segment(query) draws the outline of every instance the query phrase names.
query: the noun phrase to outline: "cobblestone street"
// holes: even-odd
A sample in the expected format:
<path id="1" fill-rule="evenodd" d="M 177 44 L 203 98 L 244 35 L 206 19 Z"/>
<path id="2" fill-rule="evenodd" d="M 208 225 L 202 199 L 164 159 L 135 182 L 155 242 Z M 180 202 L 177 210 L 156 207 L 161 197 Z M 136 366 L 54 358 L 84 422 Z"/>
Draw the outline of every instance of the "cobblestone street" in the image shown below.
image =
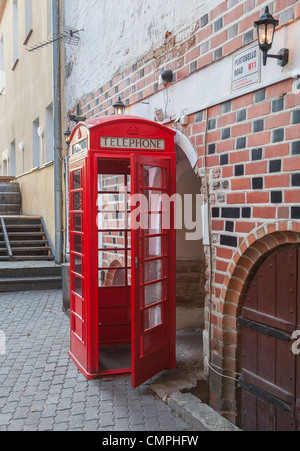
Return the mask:
<path id="1" fill-rule="evenodd" d="M 62 310 L 62 296 L 59 290 L 9 293 L 0 293 L 0 329 L 6 336 L 6 354 L 0 356 L 0 431 L 53 431 L 57 430 L 100 431 L 190 431 L 194 430 L 179 417 L 165 404 L 154 396 L 147 384 L 134 391 L 131 387 L 131 378 L 127 376 L 88 382 L 78 371 L 68 355 L 69 345 L 69 318 Z"/>

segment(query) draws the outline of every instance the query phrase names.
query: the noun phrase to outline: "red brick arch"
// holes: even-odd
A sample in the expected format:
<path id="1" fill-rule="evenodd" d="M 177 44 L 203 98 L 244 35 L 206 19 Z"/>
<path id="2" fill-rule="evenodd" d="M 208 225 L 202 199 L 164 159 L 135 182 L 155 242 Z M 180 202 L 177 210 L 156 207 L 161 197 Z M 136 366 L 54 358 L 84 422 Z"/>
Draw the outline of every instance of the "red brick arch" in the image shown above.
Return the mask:
<path id="1" fill-rule="evenodd" d="M 220 320 L 218 331 L 215 327 L 212 331 L 211 362 L 213 367 L 217 367 L 222 374 L 232 378 L 222 378 L 222 386 L 217 394 L 211 393 L 212 404 L 230 420 L 236 422 L 238 413 L 238 394 L 236 381 L 239 377 L 241 361 L 240 357 L 241 349 L 241 339 L 237 323 L 242 311 L 250 284 L 258 269 L 265 259 L 275 250 L 288 245 L 300 245 L 300 222 L 286 221 L 262 226 L 258 228 L 247 238 L 243 242 L 230 263 L 222 293 L 222 301 L 220 305 L 220 315 L 222 315 L 222 323 Z"/>
<path id="2" fill-rule="evenodd" d="M 243 304 L 243 296 L 245 296 L 251 280 L 251 276 L 255 274 L 256 270 L 266 256 L 278 247 L 288 244 L 295 244 L 300 243 L 300 223 L 293 223 L 287 221 L 276 224 L 266 225 L 257 229 L 248 237 L 244 240 L 239 249 L 235 254 L 229 267 L 227 275 L 222 293 L 224 301 L 224 310 L 223 314 L 228 317 L 232 315 L 232 305 L 236 305 L 237 313 Z M 226 320 L 224 320 L 224 329 L 226 329 Z"/>
<path id="3" fill-rule="evenodd" d="M 123 267 L 123 266 L 118 260 L 114 260 L 111 264 L 109 268 L 109 272 L 108 272 L 105 284 L 105 286 L 113 286 L 114 282 L 114 279 L 116 275 L 116 273 L 118 269 Z"/>

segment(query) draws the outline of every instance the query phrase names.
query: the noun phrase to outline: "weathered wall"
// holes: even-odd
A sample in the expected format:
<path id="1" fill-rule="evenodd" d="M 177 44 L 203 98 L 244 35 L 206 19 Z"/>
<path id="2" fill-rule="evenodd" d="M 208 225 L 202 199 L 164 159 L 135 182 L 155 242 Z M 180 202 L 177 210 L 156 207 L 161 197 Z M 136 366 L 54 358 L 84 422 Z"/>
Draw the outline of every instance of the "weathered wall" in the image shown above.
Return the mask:
<path id="1" fill-rule="evenodd" d="M 66 25 L 79 29 L 84 28 L 78 48 L 71 48 L 67 45 L 66 58 L 66 76 L 70 75 L 66 81 L 66 104 L 67 110 L 72 109 L 76 100 L 104 85 L 115 73 L 136 63 L 152 50 L 153 52 L 172 36 L 176 36 L 177 43 L 183 42 L 190 37 L 198 26 L 197 22 L 203 15 L 220 2 L 220 0 L 203 1 L 195 0 L 184 1 L 180 0 L 142 0 L 102 0 L 85 0 L 84 4 L 79 0 L 65 0 L 65 9 Z"/>
<path id="2" fill-rule="evenodd" d="M 6 6 L 7 0 L 2 0 L 0 4 L 0 21 L 2 20 L 3 14 Z"/>
<path id="3" fill-rule="evenodd" d="M 10 144 L 15 140 L 16 154 L 16 174 L 19 175 L 33 169 L 33 122 L 39 117 L 39 125 L 44 127 L 44 136 L 40 145 L 44 154 L 40 164 L 46 163 L 46 110 L 52 101 L 52 46 L 45 47 L 43 50 L 30 53 L 26 50 L 47 38 L 47 0 L 41 0 L 33 3 L 33 10 L 32 33 L 26 37 L 25 26 L 25 2 L 18 2 L 18 61 L 13 68 L 13 37 L 12 0 L 8 0 L 0 26 L 0 40 L 3 35 L 4 45 L 5 89 L 0 98 L 0 155 L 7 150 L 10 154 Z M 24 143 L 24 158 L 19 146 L 20 141 Z"/>
<path id="4" fill-rule="evenodd" d="M 27 34 L 25 26 L 25 1 L 18 1 L 18 61 L 13 65 L 13 13 L 13 0 L 8 0 L 0 25 L 0 40 L 3 36 L 4 48 L 5 88 L 0 97 L 0 158 L 2 165 L 0 173 L 3 173 L 3 155 L 8 155 L 7 173 L 11 175 L 13 161 L 11 153 L 11 143 L 15 142 L 15 173 L 20 184 L 22 195 L 22 210 L 23 214 L 43 216 L 54 245 L 54 184 L 53 165 L 43 167 L 53 159 L 53 132 L 47 109 L 53 100 L 52 65 L 52 46 L 47 46 L 38 51 L 28 52 L 27 50 L 48 38 L 48 31 L 49 5 L 47 0 L 33 0 L 32 5 L 32 31 Z M 44 136 L 40 138 L 35 134 L 40 146 L 40 170 L 31 171 L 37 166 L 34 162 L 33 155 L 33 122 L 39 117 L 39 126 L 44 127 Z M 24 151 L 20 150 L 19 144 L 24 142 Z"/>
<path id="5" fill-rule="evenodd" d="M 50 164 L 42 169 L 34 171 L 28 174 L 16 178 L 16 180 L 20 185 L 22 196 L 22 209 L 21 213 L 24 215 L 35 215 L 43 217 L 53 245 L 54 247 L 55 241 L 54 214 L 54 191 L 53 187 L 54 173 L 54 165 Z"/>

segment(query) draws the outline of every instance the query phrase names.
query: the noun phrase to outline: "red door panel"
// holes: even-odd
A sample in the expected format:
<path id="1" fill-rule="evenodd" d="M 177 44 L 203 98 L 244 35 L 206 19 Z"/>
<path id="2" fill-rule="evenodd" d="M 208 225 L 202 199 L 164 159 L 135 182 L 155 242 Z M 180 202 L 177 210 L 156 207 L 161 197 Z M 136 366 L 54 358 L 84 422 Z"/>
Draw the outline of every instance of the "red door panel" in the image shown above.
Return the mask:
<path id="1" fill-rule="evenodd" d="M 86 311 L 84 270 L 85 258 L 83 226 L 84 210 L 84 188 L 85 166 L 78 166 L 75 170 L 71 170 L 70 175 L 70 331 L 71 335 L 70 340 L 70 355 L 82 369 L 83 372 L 87 373 L 87 357 L 86 334 Z"/>
<path id="2" fill-rule="evenodd" d="M 132 273 L 132 387 L 137 387 L 155 375 L 164 370 L 175 366 L 175 292 L 174 288 L 175 280 L 175 231 L 172 219 L 169 230 L 163 227 L 164 207 L 159 199 L 162 194 L 170 196 L 175 192 L 175 183 L 174 156 L 161 158 L 138 155 L 134 155 L 131 161 L 133 188 L 132 195 L 141 195 L 140 202 L 132 203 L 132 259 L 134 263 Z M 139 223 L 139 227 L 135 230 L 134 217 Z M 135 213 L 139 206 L 139 216 Z"/>

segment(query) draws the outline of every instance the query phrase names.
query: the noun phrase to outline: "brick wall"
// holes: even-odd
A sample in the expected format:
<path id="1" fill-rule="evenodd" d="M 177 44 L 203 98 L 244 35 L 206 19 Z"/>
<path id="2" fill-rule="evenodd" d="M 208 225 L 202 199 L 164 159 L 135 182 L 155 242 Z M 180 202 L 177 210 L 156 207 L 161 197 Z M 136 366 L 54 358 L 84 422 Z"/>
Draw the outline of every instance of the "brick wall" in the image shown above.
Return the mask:
<path id="1" fill-rule="evenodd" d="M 246 250 L 264 234 L 271 234 L 282 230 L 299 232 L 300 208 L 300 103 L 299 80 L 289 79 L 216 106 L 191 116 L 187 133 L 196 147 L 200 157 L 198 162 L 199 172 L 202 176 L 203 194 L 209 197 L 211 206 L 212 266 L 212 275 L 211 286 L 207 283 L 206 288 L 211 297 L 211 306 L 207 302 L 206 317 L 206 331 L 211 327 L 211 359 L 216 368 L 221 368 L 225 375 L 237 378 L 238 368 L 238 338 L 237 319 L 241 306 L 241 299 L 234 299 L 237 303 L 236 308 L 226 314 L 228 330 L 224 330 L 225 314 L 224 310 L 227 301 L 232 303 L 232 294 L 236 297 L 243 287 L 256 260 L 240 260 Z M 218 410 L 227 412 L 230 419 L 234 419 L 234 402 L 224 403 L 223 382 L 221 377 L 212 372 L 212 385 L 211 402 Z M 225 356 L 224 345 L 226 333 L 234 334 L 232 341 L 232 348 L 227 350 L 230 356 Z M 281 240 L 275 241 L 279 247 Z M 271 247 L 266 245 L 265 252 Z M 231 292 L 227 292 L 230 284 Z M 233 280 L 232 275 L 237 271 Z M 206 265 L 210 265 L 209 258 Z"/>
<path id="2" fill-rule="evenodd" d="M 238 378 L 240 347 L 237 323 L 250 274 L 264 253 L 282 244 L 299 242 L 300 220 L 300 79 L 289 78 L 282 73 L 282 80 L 278 82 L 282 70 L 278 67 L 275 81 L 262 88 L 258 85 L 249 92 L 222 103 L 212 97 L 213 106 L 189 115 L 189 125 L 180 127 L 199 155 L 198 173 L 202 180 L 202 193 L 209 203 L 211 240 L 211 245 L 206 247 L 206 294 L 205 328 L 209 337 L 210 360 L 212 365 L 210 399 L 211 405 L 235 422 L 238 414 L 236 383 L 221 376 Z M 231 55 L 256 39 L 253 24 L 258 18 L 267 4 L 282 26 L 293 24 L 300 18 L 300 2 L 296 0 L 276 0 L 270 3 L 260 0 L 227 0 L 198 19 L 187 39 L 179 39 L 175 33 L 167 33 L 164 44 L 152 50 L 132 65 L 119 71 L 104 85 L 80 99 L 82 113 L 90 117 L 112 113 L 112 105 L 120 96 L 127 105 L 133 105 L 154 95 L 163 88 L 157 82 L 162 69 L 173 69 L 176 84 L 213 63 Z M 232 63 L 232 59 L 228 57 L 228 68 Z"/>

